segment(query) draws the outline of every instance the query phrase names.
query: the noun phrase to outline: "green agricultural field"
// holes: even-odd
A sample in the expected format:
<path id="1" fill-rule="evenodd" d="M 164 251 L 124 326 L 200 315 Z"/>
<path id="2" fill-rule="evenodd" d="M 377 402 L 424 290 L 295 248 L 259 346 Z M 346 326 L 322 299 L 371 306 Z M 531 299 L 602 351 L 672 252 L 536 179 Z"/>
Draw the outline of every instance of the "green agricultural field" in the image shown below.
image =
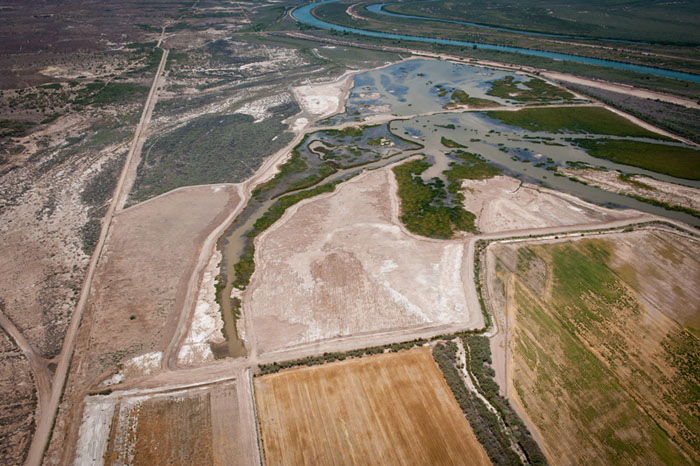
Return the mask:
<path id="1" fill-rule="evenodd" d="M 573 141 L 594 157 L 605 159 L 618 163 L 632 166 L 680 178 L 695 180 L 700 180 L 700 151 L 687 146 L 658 144 L 645 142 L 607 139 L 577 139 Z"/>
<path id="2" fill-rule="evenodd" d="M 541 433 L 549 461 L 565 457 L 578 464 L 693 464 L 700 459 L 700 378 L 697 368 L 700 363 L 700 344 L 687 325 L 698 317 L 673 309 L 687 309 L 696 299 L 678 289 L 676 297 L 659 296 L 659 290 L 700 274 L 700 267 L 693 252 L 698 247 L 668 234 L 638 233 L 615 242 L 596 239 L 520 247 L 515 255 L 498 252 L 499 263 L 509 270 L 501 279 L 509 283 L 506 293 L 512 314 L 512 385 L 522 408 Z M 531 272 L 546 263 L 545 284 L 532 278 L 543 274 Z M 677 303 L 656 308 L 644 303 L 677 299 Z M 624 255 L 626 262 L 620 262 L 622 251 L 635 251 L 635 257 Z M 657 290 L 644 281 L 656 280 Z"/>
<path id="3" fill-rule="evenodd" d="M 600 107 L 555 107 L 553 108 L 526 108 L 515 111 L 493 111 L 485 112 L 485 115 L 508 125 L 525 129 L 531 131 L 538 131 L 554 133 L 581 133 L 628 137 L 641 137 L 654 139 L 669 140 L 669 138 L 647 130 L 637 125 L 607 109 Z"/>

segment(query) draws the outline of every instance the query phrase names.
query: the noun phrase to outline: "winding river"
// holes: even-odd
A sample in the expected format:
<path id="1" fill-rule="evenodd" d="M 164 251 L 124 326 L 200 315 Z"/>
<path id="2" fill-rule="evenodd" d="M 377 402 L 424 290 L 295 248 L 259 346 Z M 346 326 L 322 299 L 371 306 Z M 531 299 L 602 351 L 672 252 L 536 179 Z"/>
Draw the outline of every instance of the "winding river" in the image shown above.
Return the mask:
<path id="1" fill-rule="evenodd" d="M 327 22 L 313 15 L 313 10 L 321 5 L 332 3 L 339 0 L 325 0 L 325 1 L 313 3 L 294 9 L 291 14 L 296 20 L 309 25 L 323 29 L 356 34 L 371 37 L 398 40 L 403 40 L 462 47 L 470 47 L 477 46 L 483 49 L 528 55 L 558 60 L 612 68 L 693 82 L 700 82 L 700 75 L 648 66 L 561 53 L 507 46 L 471 42 L 447 39 L 432 38 L 402 34 L 373 31 L 343 26 Z"/>

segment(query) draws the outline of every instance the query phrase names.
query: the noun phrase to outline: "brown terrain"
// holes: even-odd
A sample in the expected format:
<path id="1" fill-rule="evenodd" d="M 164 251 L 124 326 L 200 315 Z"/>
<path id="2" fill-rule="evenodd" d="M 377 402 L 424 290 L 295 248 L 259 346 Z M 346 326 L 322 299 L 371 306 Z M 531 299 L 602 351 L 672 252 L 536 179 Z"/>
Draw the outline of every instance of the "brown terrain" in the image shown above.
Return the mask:
<path id="1" fill-rule="evenodd" d="M 0 455 L 7 464 L 20 464 L 19 460 L 25 456 L 29 446 L 31 438 L 28 434 L 33 427 L 35 411 L 37 407 L 37 399 L 31 367 L 23 353 L 5 333 L 0 332 L 0 401 Z"/>
<path id="2" fill-rule="evenodd" d="M 292 370 L 256 378 L 255 385 L 265 462 L 269 465 L 363 464 L 412 465 L 453 465 L 464 464 L 485 465 L 490 463 L 432 358 L 429 347 L 397 353 L 373 356 L 315 367 Z"/>
<path id="3" fill-rule="evenodd" d="M 107 396 L 94 396 L 87 400 L 85 417 L 81 428 L 79 445 L 76 460 L 76 464 L 101 463 L 102 457 L 105 464 L 123 464 L 144 465 L 165 464 L 182 465 L 201 464 L 224 465 L 246 464 L 248 457 L 243 450 L 242 442 L 248 435 L 239 429 L 244 425 L 240 418 L 237 383 L 231 380 L 213 384 L 190 387 L 181 387 L 161 392 L 147 390 L 136 393 L 116 392 Z"/>
<path id="4" fill-rule="evenodd" d="M 160 368 L 163 352 L 173 338 L 185 301 L 189 282 L 200 254 L 201 245 L 212 230 L 218 227 L 229 214 L 239 206 L 240 199 L 236 185 L 215 185 L 180 189 L 122 211 L 115 218 L 93 281 L 93 286 L 83 322 L 71 376 L 72 383 L 66 394 L 80 393 L 113 372 L 115 366 L 132 375 L 149 373 Z"/>

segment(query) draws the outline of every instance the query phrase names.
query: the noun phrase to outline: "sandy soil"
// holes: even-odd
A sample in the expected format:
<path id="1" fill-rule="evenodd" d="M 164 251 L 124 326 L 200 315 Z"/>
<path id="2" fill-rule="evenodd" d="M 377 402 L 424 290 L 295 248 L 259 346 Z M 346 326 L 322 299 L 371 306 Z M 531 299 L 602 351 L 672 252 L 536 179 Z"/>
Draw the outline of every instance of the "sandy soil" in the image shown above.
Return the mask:
<path id="1" fill-rule="evenodd" d="M 205 270 L 196 303 L 191 325 L 178 355 L 177 363 L 184 366 L 211 362 L 214 358 L 210 343 L 219 343 L 225 341 L 222 332 L 223 324 L 220 308 L 216 301 L 215 280 L 219 272 L 219 264 L 221 260 L 221 254 L 217 248 L 212 256 Z"/>
<path id="2" fill-rule="evenodd" d="M 347 72 L 333 82 L 310 84 L 293 88 L 293 92 L 296 99 L 307 113 L 318 119 L 330 116 L 344 109 L 346 95 L 352 87 L 353 83 L 352 77 L 359 72 L 356 71 L 352 72 Z"/>
<path id="3" fill-rule="evenodd" d="M 619 179 L 619 173 L 615 171 L 608 171 L 588 169 L 572 169 L 560 168 L 559 171 L 566 176 L 578 178 L 607 191 L 626 194 L 630 194 L 657 200 L 672 205 L 682 206 L 700 211 L 700 190 L 694 188 L 657 180 L 643 175 L 634 175 L 630 180 L 645 184 L 654 189 L 645 189 Z"/>
<path id="4" fill-rule="evenodd" d="M 385 465 L 462 464 L 486 465 L 490 463 L 483 448 L 478 442 L 432 357 L 428 347 L 400 353 L 374 356 L 316 367 L 298 369 L 256 378 L 256 389 L 265 457 L 267 465 L 372 464 L 379 460 Z"/>
<path id="5" fill-rule="evenodd" d="M 391 171 L 384 169 L 362 175 L 340 186 L 336 192 L 294 206 L 282 219 L 256 240 L 256 272 L 247 292 L 243 307 L 244 317 L 252 322 L 253 335 L 260 353 L 280 348 L 343 336 L 416 326 L 460 323 L 467 328 L 481 325 L 480 311 L 468 309 L 465 303 L 465 277 L 461 274 L 465 245 L 460 241 L 446 242 L 420 239 L 408 234 L 398 225 L 398 209 Z"/>
<path id="6" fill-rule="evenodd" d="M 115 364 L 123 362 L 128 372 L 151 371 L 157 367 L 163 351 L 169 342 L 180 314 L 188 284 L 203 241 L 239 201 L 235 185 L 216 185 L 180 189 L 125 210 L 115 217 L 105 249 L 97 269 L 81 334 L 81 342 L 77 352 L 82 360 L 81 377 L 84 382 L 98 376 L 105 370 L 113 370 Z M 127 362 L 130 357 L 145 355 L 135 361 Z"/>
<path id="7" fill-rule="evenodd" d="M 595 222 L 602 222 L 631 217 L 636 214 L 632 211 L 612 210 L 593 205 L 570 195 L 528 184 L 507 176 L 498 176 L 487 180 L 465 180 L 463 183 L 465 199 L 464 205 L 467 210 L 477 214 L 477 225 L 481 232 L 486 233 L 581 224 Z"/>

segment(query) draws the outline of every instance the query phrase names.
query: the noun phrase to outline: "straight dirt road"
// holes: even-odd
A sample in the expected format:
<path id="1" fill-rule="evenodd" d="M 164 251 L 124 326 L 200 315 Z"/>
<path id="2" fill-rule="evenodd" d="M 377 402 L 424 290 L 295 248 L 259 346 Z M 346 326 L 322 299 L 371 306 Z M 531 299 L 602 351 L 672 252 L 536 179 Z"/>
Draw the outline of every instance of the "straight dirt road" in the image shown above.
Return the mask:
<path id="1" fill-rule="evenodd" d="M 74 311 L 64 342 L 63 349 L 57 360 L 57 367 L 51 390 L 51 395 L 47 404 L 37 412 L 36 428 L 25 464 L 29 466 L 39 466 L 50 437 L 55 418 L 61 400 L 71 361 L 81 320 L 86 306 L 97 264 L 101 255 L 111 224 L 115 212 L 122 198 L 126 179 L 134 160 L 134 155 L 142 139 L 144 130 L 154 103 L 159 80 L 164 70 L 168 55 L 168 49 L 162 49 L 163 53 L 143 110 L 140 120 L 138 124 L 123 168 L 103 222 L 98 242 L 93 253 L 88 267 L 78 303 Z"/>

